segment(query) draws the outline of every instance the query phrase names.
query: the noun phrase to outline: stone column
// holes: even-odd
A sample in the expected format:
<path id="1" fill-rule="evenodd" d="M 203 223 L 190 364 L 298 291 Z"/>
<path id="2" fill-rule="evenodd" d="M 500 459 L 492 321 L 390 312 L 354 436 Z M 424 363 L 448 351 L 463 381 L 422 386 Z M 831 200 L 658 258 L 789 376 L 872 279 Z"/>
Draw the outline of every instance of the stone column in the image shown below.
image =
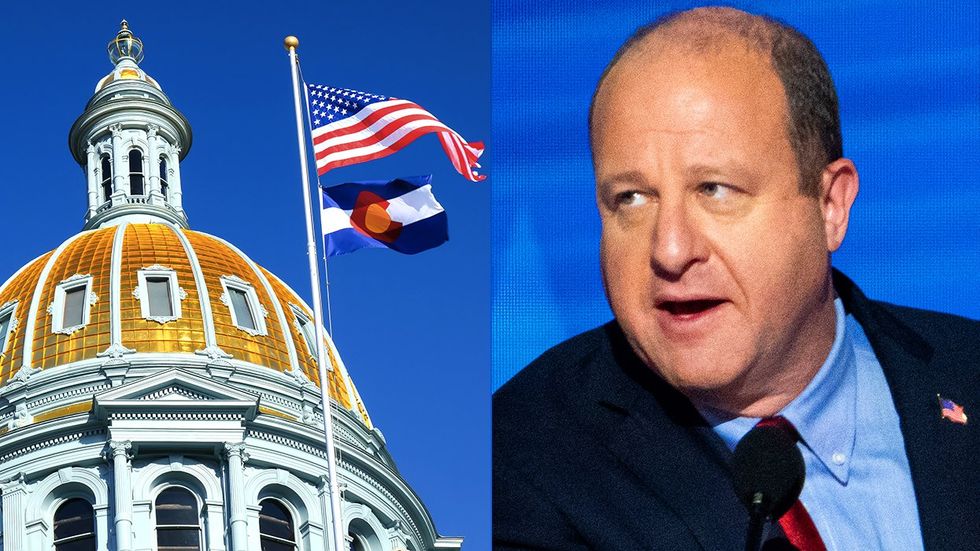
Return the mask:
<path id="1" fill-rule="evenodd" d="M 25 506 L 26 486 L 24 482 L 24 474 L 20 473 L 17 477 L 2 486 L 3 530 L 3 540 L 4 548 L 14 550 L 25 548 L 25 535 L 26 531 L 25 518 Z"/>
<path id="2" fill-rule="evenodd" d="M 231 551 L 248 551 L 246 509 L 244 490 L 244 463 L 248 458 L 244 443 L 225 443 L 225 452 L 228 464 L 229 482 L 229 506 L 232 541 Z"/>
<path id="3" fill-rule="evenodd" d="M 112 147 L 111 158 L 113 169 L 113 194 L 121 190 L 128 196 L 130 191 L 128 184 L 129 176 L 128 164 L 123 158 L 128 154 L 124 150 L 121 125 L 115 124 L 109 127 L 112 134 Z"/>
<path id="4" fill-rule="evenodd" d="M 89 219 L 94 216 L 100 203 L 98 199 L 99 180 L 98 175 L 101 169 L 99 159 L 94 145 L 90 143 L 86 149 L 87 157 L 86 171 L 87 175 L 88 215 Z"/>
<path id="5" fill-rule="evenodd" d="M 171 148 L 169 158 L 168 167 L 172 170 L 173 174 L 168 180 L 172 200 L 171 203 L 177 210 L 182 211 L 182 189 L 180 171 L 180 146 Z"/>
<path id="6" fill-rule="evenodd" d="M 113 465 L 114 513 L 114 521 L 116 540 L 115 551 L 131 551 L 133 546 L 132 513 L 132 499 L 130 465 L 130 452 L 132 445 L 130 441 L 119 441 L 113 440 L 108 443 Z"/>
<path id="7" fill-rule="evenodd" d="M 149 124 L 147 133 L 148 149 L 147 162 L 148 160 L 147 172 L 148 176 L 147 180 L 148 182 L 147 195 L 162 195 L 160 180 L 161 176 L 159 172 L 159 158 L 160 154 L 159 145 L 159 126 L 153 124 Z"/>

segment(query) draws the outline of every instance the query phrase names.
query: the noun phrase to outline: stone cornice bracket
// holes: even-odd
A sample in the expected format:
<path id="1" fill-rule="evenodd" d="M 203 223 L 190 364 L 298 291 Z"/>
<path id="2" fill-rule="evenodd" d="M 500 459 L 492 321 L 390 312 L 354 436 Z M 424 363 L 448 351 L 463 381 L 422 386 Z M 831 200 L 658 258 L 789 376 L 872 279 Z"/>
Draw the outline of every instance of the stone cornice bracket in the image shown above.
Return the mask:
<path id="1" fill-rule="evenodd" d="M 24 363 L 17 372 L 11 379 L 12 382 L 26 384 L 27 380 L 34 374 L 40 371 L 40 368 L 35 368 L 31 367 Z"/>
<path id="2" fill-rule="evenodd" d="M 0 480 L 0 491 L 5 494 L 11 490 L 23 489 L 26 479 L 25 472 L 19 472 L 11 477 Z"/>

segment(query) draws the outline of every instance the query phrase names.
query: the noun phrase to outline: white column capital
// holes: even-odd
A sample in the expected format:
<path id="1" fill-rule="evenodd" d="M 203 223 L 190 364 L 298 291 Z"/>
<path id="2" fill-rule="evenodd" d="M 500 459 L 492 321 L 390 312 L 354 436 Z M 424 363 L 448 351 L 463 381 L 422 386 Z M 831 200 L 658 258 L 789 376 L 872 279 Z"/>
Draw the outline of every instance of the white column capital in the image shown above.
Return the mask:
<path id="1" fill-rule="evenodd" d="M 246 444 L 243 442 L 234 443 L 226 442 L 224 445 L 224 452 L 227 458 L 234 457 L 239 457 L 242 463 L 246 462 L 249 458 Z"/>
<path id="2" fill-rule="evenodd" d="M 109 449 L 106 454 L 115 459 L 116 456 L 123 455 L 128 459 L 132 457 L 131 448 L 132 450 L 132 442 L 128 440 L 118 441 L 120 440 L 110 440 L 107 444 Z"/>

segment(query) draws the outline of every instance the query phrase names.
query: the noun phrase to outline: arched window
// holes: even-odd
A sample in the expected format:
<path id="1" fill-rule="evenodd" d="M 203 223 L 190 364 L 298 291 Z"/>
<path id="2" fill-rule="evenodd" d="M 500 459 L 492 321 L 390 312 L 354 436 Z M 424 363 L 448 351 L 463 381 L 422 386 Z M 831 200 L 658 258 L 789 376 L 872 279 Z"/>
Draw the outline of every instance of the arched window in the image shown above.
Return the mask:
<path id="1" fill-rule="evenodd" d="M 166 158 L 165 156 L 161 156 L 159 162 L 159 170 L 160 178 L 161 192 L 165 198 L 169 200 L 168 189 L 169 189 L 168 182 L 167 177 L 168 179 L 168 168 Z"/>
<path id="2" fill-rule="evenodd" d="M 130 195 L 144 195 L 144 181 L 142 155 L 141 151 L 137 149 L 133 149 L 129 151 L 130 188 Z"/>
<path id="3" fill-rule="evenodd" d="M 374 530 L 364 519 L 358 518 L 353 518 L 348 525 L 348 535 L 351 539 L 351 551 L 379 551 L 387 546 L 382 545 L 380 538 Z"/>
<path id="4" fill-rule="evenodd" d="M 92 505 L 84 499 L 74 498 L 65 502 L 55 511 L 53 524 L 54 538 L 54 551 L 96 551 L 96 543 L 94 529 L 95 525 Z"/>
<path id="5" fill-rule="evenodd" d="M 272 499 L 267 499 L 261 502 L 261 509 L 259 515 L 259 528 L 261 536 L 261 551 L 296 551 L 295 531 L 292 517 L 286 507 L 279 501 Z"/>
<path id="6" fill-rule="evenodd" d="M 201 551 L 201 543 L 200 514 L 196 498 L 191 492 L 184 488 L 178 487 L 168 487 L 161 492 L 156 499 L 155 503 L 157 546 L 158 551 Z"/>
<path id="7" fill-rule="evenodd" d="M 104 201 L 109 201 L 112 193 L 112 167 L 110 157 L 104 154 L 101 158 L 101 175 L 102 177 L 101 186 L 103 193 L 103 197 Z"/>

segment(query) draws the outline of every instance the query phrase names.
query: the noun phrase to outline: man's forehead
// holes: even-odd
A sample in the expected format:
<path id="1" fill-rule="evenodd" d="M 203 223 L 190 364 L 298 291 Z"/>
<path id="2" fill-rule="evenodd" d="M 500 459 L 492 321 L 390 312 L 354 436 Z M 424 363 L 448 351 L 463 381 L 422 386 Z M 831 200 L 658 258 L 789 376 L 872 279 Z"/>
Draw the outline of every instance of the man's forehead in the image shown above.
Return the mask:
<path id="1" fill-rule="evenodd" d="M 739 38 L 730 36 L 720 39 L 712 48 L 693 50 L 685 42 L 680 45 L 653 36 L 649 44 L 641 45 L 622 57 L 614 68 L 606 75 L 596 95 L 596 109 L 601 112 L 605 105 L 613 96 L 622 98 L 621 93 L 629 93 L 638 86 L 645 89 L 652 89 L 657 82 L 668 85 L 679 77 L 686 77 L 697 74 L 710 74 L 717 78 L 744 82 L 746 75 L 752 75 L 751 82 L 759 84 L 767 83 L 769 89 L 781 89 L 781 83 L 768 55 L 757 50 Z"/>

